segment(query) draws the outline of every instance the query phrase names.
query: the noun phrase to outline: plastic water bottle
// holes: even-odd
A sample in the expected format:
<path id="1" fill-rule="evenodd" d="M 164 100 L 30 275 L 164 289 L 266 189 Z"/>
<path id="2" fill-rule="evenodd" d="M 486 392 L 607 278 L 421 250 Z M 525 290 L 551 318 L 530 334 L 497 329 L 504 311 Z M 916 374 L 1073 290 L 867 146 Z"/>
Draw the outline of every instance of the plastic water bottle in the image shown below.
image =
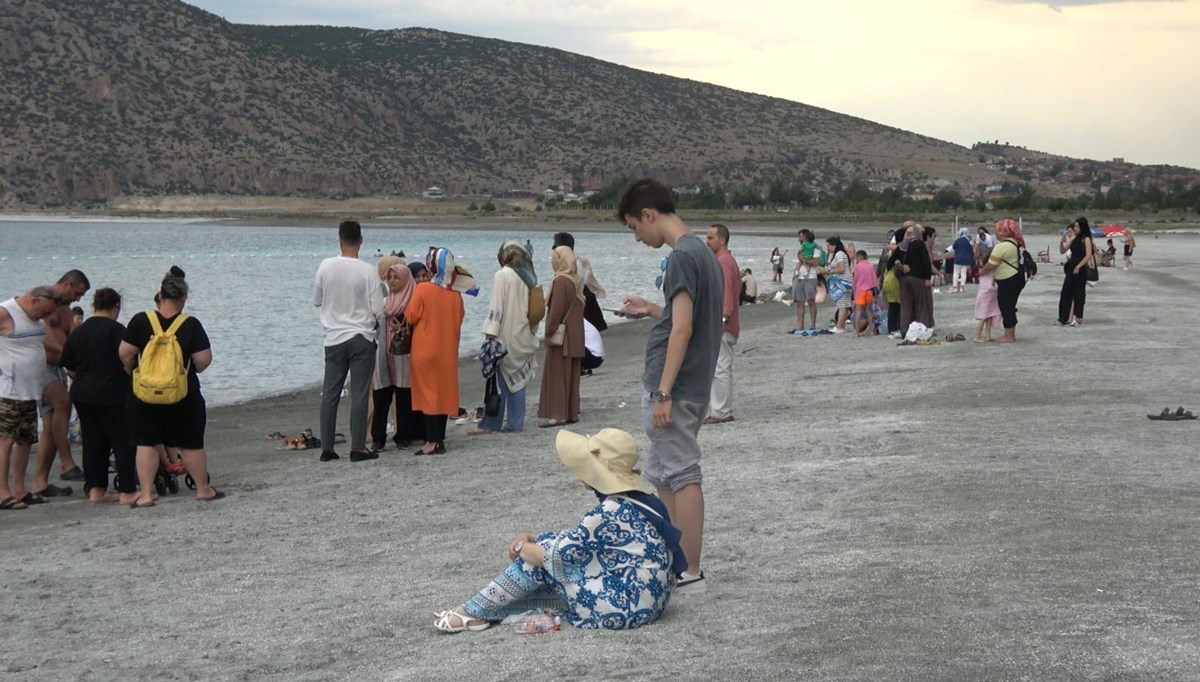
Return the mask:
<path id="1" fill-rule="evenodd" d="M 560 630 L 560 618 L 549 612 L 537 611 L 530 611 L 511 618 L 513 631 L 519 634 L 540 634 Z"/>

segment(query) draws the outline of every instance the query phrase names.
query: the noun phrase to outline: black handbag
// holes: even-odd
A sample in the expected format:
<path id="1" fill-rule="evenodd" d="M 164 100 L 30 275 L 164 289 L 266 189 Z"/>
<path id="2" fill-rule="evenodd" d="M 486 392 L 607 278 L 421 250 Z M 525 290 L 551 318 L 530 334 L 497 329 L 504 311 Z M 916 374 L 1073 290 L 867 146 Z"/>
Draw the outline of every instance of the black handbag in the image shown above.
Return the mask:
<path id="1" fill-rule="evenodd" d="M 485 387 L 484 412 L 485 416 L 494 417 L 499 416 L 501 409 L 501 395 L 498 387 L 499 375 L 498 371 L 487 379 Z"/>
<path id="2" fill-rule="evenodd" d="M 1086 276 L 1088 282 L 1097 282 L 1099 279 L 1099 272 L 1096 266 L 1095 256 L 1093 255 L 1092 261 L 1088 264 Z"/>
<path id="3" fill-rule="evenodd" d="M 392 336 L 391 341 L 389 346 L 389 350 L 392 355 L 407 355 L 411 354 L 412 342 L 412 326 L 401 316 L 399 326 Z"/>

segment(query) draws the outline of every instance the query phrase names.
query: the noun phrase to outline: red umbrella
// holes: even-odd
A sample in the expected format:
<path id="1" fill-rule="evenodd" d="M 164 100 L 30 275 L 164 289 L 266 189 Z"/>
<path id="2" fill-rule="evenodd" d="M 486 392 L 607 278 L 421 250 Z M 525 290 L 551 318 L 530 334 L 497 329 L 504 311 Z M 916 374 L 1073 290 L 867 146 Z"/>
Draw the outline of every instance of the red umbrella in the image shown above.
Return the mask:
<path id="1" fill-rule="evenodd" d="M 1121 225 L 1112 224 L 1108 225 L 1105 225 L 1098 228 L 1104 238 L 1113 237 L 1122 237 L 1126 236 L 1127 231 L 1125 226 Z"/>

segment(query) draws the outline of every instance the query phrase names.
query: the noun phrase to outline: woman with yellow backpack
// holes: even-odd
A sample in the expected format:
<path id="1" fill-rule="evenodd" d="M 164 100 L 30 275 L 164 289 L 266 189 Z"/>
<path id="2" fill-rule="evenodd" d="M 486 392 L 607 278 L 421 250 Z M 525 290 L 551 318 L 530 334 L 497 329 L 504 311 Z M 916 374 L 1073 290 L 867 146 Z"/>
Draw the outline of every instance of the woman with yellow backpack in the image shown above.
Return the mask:
<path id="1" fill-rule="evenodd" d="M 162 281 L 157 310 L 135 313 L 128 325 L 118 352 L 124 366 L 133 378 L 133 398 L 131 402 L 130 426 L 133 442 L 137 446 L 136 465 L 140 488 L 138 497 L 130 506 L 135 509 L 154 506 L 154 480 L 160 465 L 157 445 L 179 448 L 186 468 L 196 485 L 196 500 L 213 502 L 226 496 L 210 486 L 204 440 L 206 425 L 206 404 L 200 389 L 199 375 L 212 364 L 212 353 L 208 335 L 199 320 L 183 313 L 189 291 L 184 272 L 174 265 Z"/>

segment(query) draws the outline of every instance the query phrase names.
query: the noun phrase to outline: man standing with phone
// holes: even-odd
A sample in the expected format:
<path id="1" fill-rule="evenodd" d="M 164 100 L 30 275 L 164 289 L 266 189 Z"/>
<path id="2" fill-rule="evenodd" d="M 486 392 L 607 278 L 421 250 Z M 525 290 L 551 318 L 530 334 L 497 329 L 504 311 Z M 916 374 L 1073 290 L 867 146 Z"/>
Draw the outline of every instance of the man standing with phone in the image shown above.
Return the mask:
<path id="1" fill-rule="evenodd" d="M 705 591 L 706 584 L 701 565 L 704 508 L 698 432 L 707 412 L 722 334 L 723 277 L 715 255 L 677 216 L 670 190 L 653 179 L 642 179 L 627 187 L 619 203 L 617 219 L 634 232 L 635 240 L 656 249 L 666 245 L 674 249 L 665 261 L 662 288 L 666 306 L 658 306 L 638 297 L 626 297 L 623 309 L 660 319 L 648 335 L 643 378 L 642 418 L 649 440 L 644 475 L 655 486 L 673 522 L 682 532 L 681 546 L 689 564 L 675 586 L 676 592 L 697 593 Z"/>

